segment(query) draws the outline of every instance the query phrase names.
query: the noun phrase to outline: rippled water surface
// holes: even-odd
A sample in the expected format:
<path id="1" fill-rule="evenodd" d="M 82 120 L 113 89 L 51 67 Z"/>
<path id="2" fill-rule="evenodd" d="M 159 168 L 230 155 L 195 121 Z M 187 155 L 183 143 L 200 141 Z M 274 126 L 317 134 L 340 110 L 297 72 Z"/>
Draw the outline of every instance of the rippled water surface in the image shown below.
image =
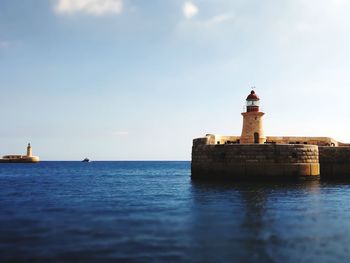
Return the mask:
<path id="1" fill-rule="evenodd" d="M 252 184 L 244 183 L 214 183 L 192 182 L 190 178 L 190 162 L 43 162 L 39 164 L 0 164 L 0 262 L 205 262 L 350 262 L 350 183 L 331 183 L 313 181 L 296 183 Z"/>

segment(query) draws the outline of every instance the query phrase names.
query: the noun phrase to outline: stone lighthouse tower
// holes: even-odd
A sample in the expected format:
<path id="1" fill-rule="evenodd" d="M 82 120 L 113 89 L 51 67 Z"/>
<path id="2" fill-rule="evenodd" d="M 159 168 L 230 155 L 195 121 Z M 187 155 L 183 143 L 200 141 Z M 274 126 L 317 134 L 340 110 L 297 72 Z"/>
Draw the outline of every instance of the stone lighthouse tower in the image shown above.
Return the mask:
<path id="1" fill-rule="evenodd" d="M 32 148 L 30 144 L 31 143 L 28 143 L 27 150 L 27 155 L 28 157 L 32 157 L 33 156 L 32 153 Z"/>
<path id="2" fill-rule="evenodd" d="M 266 142 L 266 139 L 263 128 L 263 122 L 262 118 L 264 114 L 263 112 L 260 112 L 259 104 L 260 100 L 253 89 L 246 99 L 246 112 L 242 112 L 243 120 L 243 127 L 241 136 L 240 141 L 241 144 L 251 144 L 255 143 L 258 144 L 262 144 Z"/>

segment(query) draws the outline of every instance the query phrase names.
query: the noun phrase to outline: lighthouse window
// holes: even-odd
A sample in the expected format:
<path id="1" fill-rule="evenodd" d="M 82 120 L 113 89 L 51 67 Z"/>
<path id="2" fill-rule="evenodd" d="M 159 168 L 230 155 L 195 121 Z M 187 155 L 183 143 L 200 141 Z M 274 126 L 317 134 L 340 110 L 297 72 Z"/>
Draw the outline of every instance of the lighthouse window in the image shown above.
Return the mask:
<path id="1" fill-rule="evenodd" d="M 259 106 L 259 101 L 255 101 L 247 100 L 246 103 L 247 106 Z"/>

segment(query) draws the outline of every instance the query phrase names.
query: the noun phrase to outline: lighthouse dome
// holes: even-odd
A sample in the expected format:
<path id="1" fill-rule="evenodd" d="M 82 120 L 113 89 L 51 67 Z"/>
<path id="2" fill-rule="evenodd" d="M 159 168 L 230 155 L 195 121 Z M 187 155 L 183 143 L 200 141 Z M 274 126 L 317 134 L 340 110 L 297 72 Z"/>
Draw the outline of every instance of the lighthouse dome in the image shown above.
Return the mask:
<path id="1" fill-rule="evenodd" d="M 256 94 L 254 90 L 253 89 L 249 95 L 248 95 L 246 100 L 260 100 L 258 96 Z"/>

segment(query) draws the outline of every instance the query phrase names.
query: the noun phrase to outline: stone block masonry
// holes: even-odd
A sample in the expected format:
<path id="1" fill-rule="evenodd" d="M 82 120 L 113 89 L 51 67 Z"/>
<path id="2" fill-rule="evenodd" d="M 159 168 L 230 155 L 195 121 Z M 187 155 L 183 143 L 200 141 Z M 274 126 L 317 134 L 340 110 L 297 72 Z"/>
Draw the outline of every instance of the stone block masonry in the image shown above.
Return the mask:
<path id="1" fill-rule="evenodd" d="M 193 179 L 229 179 L 246 180 L 287 179 L 305 177 L 318 177 L 320 173 L 318 146 L 314 145 L 296 145 L 240 144 L 235 144 L 217 145 L 205 144 L 203 139 L 200 144 L 199 140 L 194 140 L 192 151 L 192 162 L 191 167 Z"/>
<path id="2" fill-rule="evenodd" d="M 319 147 L 319 156 L 321 172 L 321 179 L 350 179 L 350 147 Z"/>

